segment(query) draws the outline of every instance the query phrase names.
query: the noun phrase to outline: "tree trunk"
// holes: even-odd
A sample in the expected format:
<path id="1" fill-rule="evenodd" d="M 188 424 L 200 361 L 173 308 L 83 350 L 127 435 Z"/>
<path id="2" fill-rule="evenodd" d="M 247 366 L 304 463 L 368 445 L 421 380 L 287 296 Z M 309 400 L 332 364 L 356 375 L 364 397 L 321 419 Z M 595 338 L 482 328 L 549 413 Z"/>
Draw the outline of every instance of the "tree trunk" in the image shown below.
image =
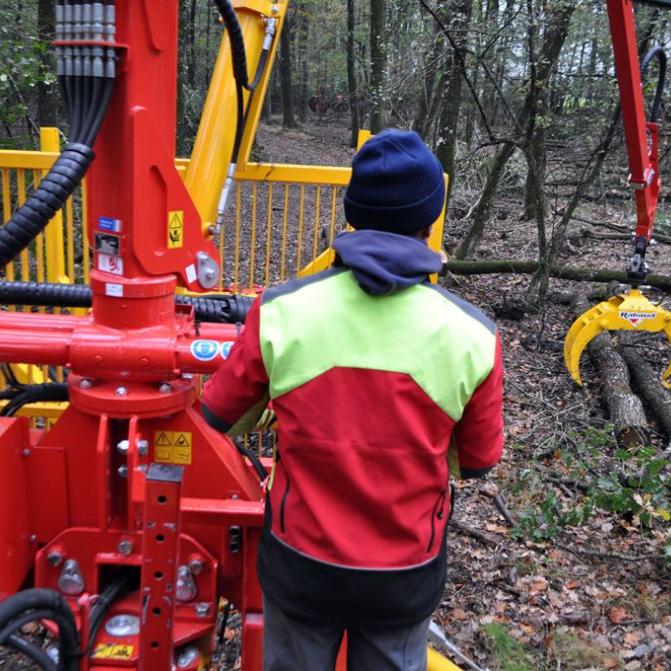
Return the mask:
<path id="1" fill-rule="evenodd" d="M 45 83 L 43 75 L 38 79 L 37 90 L 38 97 L 37 106 L 37 122 L 39 126 L 57 126 L 59 119 L 59 99 L 55 85 Z M 39 40 L 45 44 L 50 43 L 53 39 L 53 0 L 39 0 L 38 5 L 37 25 Z M 53 50 L 43 49 L 40 58 L 42 72 L 45 73 L 54 70 L 51 55 Z"/>
<path id="2" fill-rule="evenodd" d="M 455 254 L 456 259 L 465 259 L 473 253 L 481 240 L 497 188 L 504 169 L 508 161 L 514 153 L 515 147 L 512 143 L 505 143 L 498 148 L 490 164 L 487 177 L 473 214 L 473 221 L 469 230 Z"/>
<path id="3" fill-rule="evenodd" d="M 296 128 L 297 126 L 293 108 L 292 81 L 291 66 L 291 39 L 290 35 L 292 22 L 287 15 L 281 35 L 279 67 L 281 96 L 283 116 L 283 128 Z"/>
<path id="4" fill-rule="evenodd" d="M 307 117 L 309 95 L 308 94 L 309 77 L 307 52 L 308 46 L 308 40 L 310 29 L 310 15 L 306 8 L 299 6 L 297 9 L 299 13 L 299 19 L 298 24 L 299 28 L 297 32 L 298 42 L 297 54 L 299 63 L 300 73 L 299 104 L 298 114 L 301 121 L 305 121 Z"/>
<path id="5" fill-rule="evenodd" d="M 347 69 L 348 91 L 351 125 L 351 138 L 350 142 L 352 147 L 356 147 L 360 125 L 357 86 L 355 65 L 354 46 L 355 17 L 354 8 L 354 0 L 347 0 Z"/>
<path id="6" fill-rule="evenodd" d="M 453 53 L 448 62 L 447 70 L 449 74 L 444 89 L 438 135 L 439 139 L 436 154 L 444 169 L 450 177 L 447 198 L 450 194 L 455 181 L 455 164 L 457 131 L 462 99 L 461 93 L 463 78 L 462 73 L 457 64 Z M 472 14 L 473 0 L 455 0 L 447 8 L 448 26 L 463 57 L 467 41 L 467 34 Z"/>
<path id="7" fill-rule="evenodd" d="M 385 54 L 386 50 L 385 17 L 385 0 L 370 0 L 370 49 L 371 65 L 370 90 L 372 101 L 372 106 L 370 120 L 370 128 L 373 134 L 380 132 L 384 126 L 383 111 L 385 94 L 384 87 Z"/>

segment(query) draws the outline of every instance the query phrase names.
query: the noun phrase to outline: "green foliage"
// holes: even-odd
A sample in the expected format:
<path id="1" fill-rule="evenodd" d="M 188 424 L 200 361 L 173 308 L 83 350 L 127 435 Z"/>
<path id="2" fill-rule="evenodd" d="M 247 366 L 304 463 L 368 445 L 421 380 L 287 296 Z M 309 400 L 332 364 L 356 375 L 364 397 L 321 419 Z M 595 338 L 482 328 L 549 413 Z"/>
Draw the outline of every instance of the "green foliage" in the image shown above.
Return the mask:
<path id="1" fill-rule="evenodd" d="M 555 491 L 547 492 L 521 513 L 518 525 L 512 532 L 516 538 L 526 537 L 538 541 L 554 538 L 565 528 L 583 525 L 598 511 L 613 514 L 639 525 L 644 530 L 667 525 L 671 519 L 671 459 L 666 455 L 660 456 L 653 447 L 640 446 L 626 450 L 616 446 L 611 430 L 591 427 L 581 436 L 575 437 L 576 453 L 561 451 L 560 456 L 566 480 L 581 483 L 585 493 L 580 501 L 561 499 Z M 533 471 L 528 469 L 522 472 L 514 491 L 520 493 L 532 485 Z M 665 555 L 671 558 L 671 546 L 666 546 Z"/>
<path id="2" fill-rule="evenodd" d="M 498 671 L 531 671 L 535 669 L 530 655 L 526 652 L 525 647 L 508 633 L 508 629 L 501 624 L 493 623 L 484 625 L 481 630 L 485 640 L 485 644 L 491 655 L 490 666 Z"/>

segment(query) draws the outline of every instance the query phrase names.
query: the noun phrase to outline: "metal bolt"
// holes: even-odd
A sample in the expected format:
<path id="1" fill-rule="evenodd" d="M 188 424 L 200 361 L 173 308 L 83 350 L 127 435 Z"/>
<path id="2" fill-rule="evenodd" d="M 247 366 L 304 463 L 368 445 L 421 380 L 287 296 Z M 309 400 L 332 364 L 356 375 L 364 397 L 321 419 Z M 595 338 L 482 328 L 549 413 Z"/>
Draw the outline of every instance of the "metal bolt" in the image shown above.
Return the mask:
<path id="1" fill-rule="evenodd" d="M 192 375 L 194 374 L 187 373 L 183 373 L 181 377 L 182 377 L 183 380 L 192 380 L 194 376 Z"/>
<path id="2" fill-rule="evenodd" d="M 141 439 L 137 441 L 137 446 L 138 454 L 142 456 L 146 455 L 148 453 L 148 449 L 149 445 L 148 441 L 144 439 Z"/>
<path id="3" fill-rule="evenodd" d="M 208 270 L 207 272 L 206 270 L 205 277 L 209 280 L 215 280 L 217 276 L 217 274 L 216 272 L 212 270 Z"/>
<path id="4" fill-rule="evenodd" d="M 36 534 L 31 534 L 29 538 L 29 541 L 32 543 L 36 543 L 38 539 Z"/>
<path id="5" fill-rule="evenodd" d="M 128 440 L 122 440 L 117 443 L 117 449 L 120 453 L 124 454 L 128 452 L 129 448 L 130 445 Z"/>
<path id="6" fill-rule="evenodd" d="M 208 616 L 210 609 L 210 604 L 206 602 L 200 602 L 195 605 L 195 610 L 196 616 L 200 618 L 204 618 Z"/>
<path id="7" fill-rule="evenodd" d="M 131 554 L 134 548 L 133 541 L 126 539 L 119 541 L 118 548 L 118 552 L 122 555 L 127 556 Z"/>
<path id="8" fill-rule="evenodd" d="M 92 381 L 91 380 L 87 378 L 82 378 L 79 383 L 79 387 L 83 389 L 90 389 L 93 385 Z"/>
<path id="9" fill-rule="evenodd" d="M 29 457 L 31 453 L 31 450 L 28 448 L 24 448 L 21 453 L 23 457 Z"/>
<path id="10" fill-rule="evenodd" d="M 172 389 L 172 386 L 168 383 L 161 383 L 159 386 L 159 392 L 165 394 L 171 393 Z"/>
<path id="11" fill-rule="evenodd" d="M 127 478 L 128 474 L 128 467 L 124 465 L 123 465 L 119 467 L 118 467 L 117 471 L 118 475 L 122 478 Z"/>
<path id="12" fill-rule="evenodd" d="M 192 558 L 188 563 L 188 567 L 191 572 L 195 575 L 201 574 L 204 568 L 204 565 L 202 560 L 198 558 Z"/>
<path id="13" fill-rule="evenodd" d="M 127 388 L 123 386 L 120 386 L 115 389 L 115 394 L 118 396 L 125 396 L 129 393 L 128 392 Z"/>
<path id="14" fill-rule="evenodd" d="M 271 9 L 271 13 L 273 14 L 277 14 L 279 12 L 279 8 L 276 6 L 272 6 Z"/>
<path id="15" fill-rule="evenodd" d="M 57 550 L 51 550 L 47 556 L 47 560 L 50 566 L 55 567 L 59 566 L 62 562 L 64 558 L 63 553 Z"/>

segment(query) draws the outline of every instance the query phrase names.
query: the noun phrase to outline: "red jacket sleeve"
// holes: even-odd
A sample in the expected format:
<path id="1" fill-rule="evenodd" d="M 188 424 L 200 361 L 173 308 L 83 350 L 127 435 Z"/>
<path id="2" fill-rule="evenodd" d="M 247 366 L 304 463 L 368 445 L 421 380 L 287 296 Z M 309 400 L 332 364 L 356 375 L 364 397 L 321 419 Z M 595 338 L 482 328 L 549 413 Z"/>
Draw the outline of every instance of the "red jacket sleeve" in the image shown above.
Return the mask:
<path id="1" fill-rule="evenodd" d="M 205 386 L 201 406 L 205 418 L 209 424 L 221 431 L 227 431 L 241 419 L 248 411 L 262 403 L 259 413 L 264 409 L 267 400 L 269 381 L 262 357 L 259 338 L 260 318 L 260 298 L 256 298 L 246 318 L 244 329 L 232 348 L 229 357 L 220 369 L 210 377 Z"/>
<path id="2" fill-rule="evenodd" d="M 453 437 L 456 448 L 462 478 L 482 477 L 499 462 L 503 448 L 503 373 L 501 343 L 497 332 L 495 359 L 493 368 L 488 376 L 478 387 L 470 399 L 460 420 L 455 427 Z"/>

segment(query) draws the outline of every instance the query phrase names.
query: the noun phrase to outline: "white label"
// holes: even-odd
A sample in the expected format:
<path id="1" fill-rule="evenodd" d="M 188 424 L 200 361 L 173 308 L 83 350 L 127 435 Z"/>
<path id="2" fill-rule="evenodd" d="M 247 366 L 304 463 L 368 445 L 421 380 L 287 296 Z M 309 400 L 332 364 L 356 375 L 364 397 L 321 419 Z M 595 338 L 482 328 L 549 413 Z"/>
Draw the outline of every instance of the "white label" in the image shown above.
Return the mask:
<path id="1" fill-rule="evenodd" d="M 228 342 L 221 343 L 220 352 L 221 357 L 225 360 L 229 357 L 232 348 L 235 342 L 230 341 L 226 341 Z"/>
<path id="2" fill-rule="evenodd" d="M 185 269 L 187 281 L 189 284 L 193 283 L 196 279 L 197 275 L 195 266 L 196 265 L 192 264 L 188 266 Z"/>
<path id="3" fill-rule="evenodd" d="M 620 310 L 619 313 L 620 317 L 630 322 L 632 326 L 637 327 L 642 321 L 646 320 L 655 319 L 655 312 L 630 311 L 624 310 Z"/>
<path id="4" fill-rule="evenodd" d="M 123 285 L 114 283 L 106 283 L 105 288 L 105 293 L 107 296 L 118 297 L 123 297 Z"/>
<path id="5" fill-rule="evenodd" d="M 210 361 L 215 358 L 219 350 L 219 342 L 212 340 L 196 340 L 191 343 L 191 354 L 199 361 Z"/>
<path id="6" fill-rule="evenodd" d="M 123 261 L 121 257 L 98 253 L 97 256 L 97 264 L 98 270 L 117 275 L 123 275 Z"/>

